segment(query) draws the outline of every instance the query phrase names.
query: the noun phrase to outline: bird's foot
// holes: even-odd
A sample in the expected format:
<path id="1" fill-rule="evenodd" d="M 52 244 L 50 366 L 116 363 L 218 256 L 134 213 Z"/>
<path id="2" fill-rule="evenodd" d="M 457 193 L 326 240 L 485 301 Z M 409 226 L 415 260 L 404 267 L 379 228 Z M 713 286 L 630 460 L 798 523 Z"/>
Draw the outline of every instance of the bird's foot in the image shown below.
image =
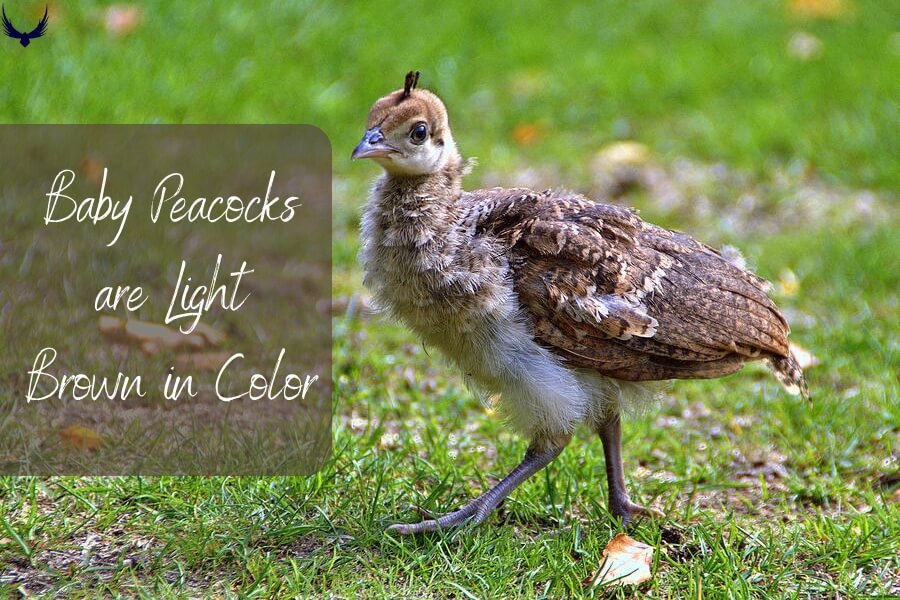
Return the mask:
<path id="1" fill-rule="evenodd" d="M 621 518 L 622 524 L 624 526 L 628 525 L 634 517 L 638 516 L 659 519 L 664 518 L 664 514 L 658 510 L 646 507 L 636 504 L 626 498 L 618 501 L 611 502 L 610 507 L 610 512 L 615 516 Z"/>
<path id="2" fill-rule="evenodd" d="M 493 509 L 493 506 L 488 506 L 481 498 L 477 498 L 458 509 L 436 518 L 432 514 L 418 506 L 411 507 L 425 519 L 417 523 L 408 524 L 404 523 L 398 523 L 388 527 L 388 531 L 393 531 L 403 535 L 411 535 L 434 531 L 440 529 L 447 529 L 478 524 L 484 521 Z"/>
<path id="3" fill-rule="evenodd" d="M 420 508 L 415 508 L 426 520 L 413 524 L 394 524 L 387 529 L 405 535 L 409 535 L 448 528 L 479 524 L 517 487 L 529 477 L 547 465 L 562 451 L 569 439 L 567 436 L 552 443 L 532 443 L 521 462 L 505 477 L 489 490 L 460 508 L 436 519 Z"/>

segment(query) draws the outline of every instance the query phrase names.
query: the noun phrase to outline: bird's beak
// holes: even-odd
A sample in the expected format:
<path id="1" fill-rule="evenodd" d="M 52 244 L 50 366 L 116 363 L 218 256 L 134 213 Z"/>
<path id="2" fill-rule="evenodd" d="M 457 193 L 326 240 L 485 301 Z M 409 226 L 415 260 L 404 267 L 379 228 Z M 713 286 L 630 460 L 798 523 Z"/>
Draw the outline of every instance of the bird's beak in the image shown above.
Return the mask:
<path id="1" fill-rule="evenodd" d="M 361 141 L 352 152 L 351 159 L 386 157 L 393 153 L 397 152 L 397 149 L 386 143 L 383 133 L 379 127 L 374 127 L 366 131 Z"/>

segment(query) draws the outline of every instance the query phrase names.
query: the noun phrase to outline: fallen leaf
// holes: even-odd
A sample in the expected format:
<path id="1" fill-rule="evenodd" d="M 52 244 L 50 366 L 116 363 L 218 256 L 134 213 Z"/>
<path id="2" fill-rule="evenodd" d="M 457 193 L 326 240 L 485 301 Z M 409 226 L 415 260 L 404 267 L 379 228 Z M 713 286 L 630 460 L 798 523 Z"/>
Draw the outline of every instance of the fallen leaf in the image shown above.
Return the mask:
<path id="1" fill-rule="evenodd" d="M 528 146 L 533 144 L 540 140 L 544 134 L 543 128 L 536 124 L 520 124 L 515 126 L 512 132 L 512 136 L 515 142 L 522 146 Z"/>
<path id="2" fill-rule="evenodd" d="M 58 24 L 64 20 L 62 12 L 57 2 L 44 2 L 46 3 L 32 5 L 29 12 L 31 20 L 34 20 L 36 24 L 44 15 L 46 9 L 48 17 L 48 22 L 52 24 Z"/>
<path id="3" fill-rule="evenodd" d="M 220 346 L 225 341 L 225 334 L 214 328 L 204 323 L 200 322 L 195 327 L 194 332 L 205 338 L 208 345 L 212 347 Z"/>
<path id="4" fill-rule="evenodd" d="M 789 348 L 791 353 L 794 357 L 802 370 L 805 370 L 809 368 L 814 367 L 820 364 L 820 360 L 809 351 L 798 345 L 790 341 Z"/>
<path id="5" fill-rule="evenodd" d="M 118 318 L 104 315 L 99 317 L 98 326 L 100 333 L 111 341 L 124 343 L 128 340 L 125 334 L 125 321 Z"/>
<path id="6" fill-rule="evenodd" d="M 176 356 L 175 361 L 176 365 L 185 370 L 212 371 L 218 371 L 233 354 L 226 352 L 201 352 L 199 353 L 183 353 Z"/>
<path id="7" fill-rule="evenodd" d="M 62 429 L 59 433 L 62 445 L 75 450 L 95 450 L 100 447 L 102 439 L 98 433 L 89 428 L 79 424 Z"/>
<path id="8" fill-rule="evenodd" d="M 601 149 L 595 157 L 595 161 L 598 165 L 607 167 L 624 166 L 642 166 L 648 163 L 650 159 L 650 151 L 646 146 L 638 142 L 632 141 L 618 141 L 610 144 Z"/>
<path id="9" fill-rule="evenodd" d="M 90 154 L 84 157 L 81 162 L 81 170 L 85 178 L 89 183 L 97 185 L 101 183 L 105 166 L 104 162 L 100 157 Z"/>
<path id="10" fill-rule="evenodd" d="M 652 562 L 653 548 L 631 538 L 623 533 L 619 533 L 607 544 L 602 553 L 604 558 L 599 570 L 584 583 L 594 586 L 599 584 L 608 583 L 614 586 L 639 584 L 651 578 L 650 566 Z"/>
<path id="11" fill-rule="evenodd" d="M 837 19 L 849 13 L 852 7 L 850 0 L 789 0 L 788 5 L 788 10 L 793 16 L 798 17 L 812 19 Z"/>
<path id="12" fill-rule="evenodd" d="M 138 6 L 130 4 L 116 4 L 107 8 L 104 14 L 104 25 L 107 32 L 120 37 L 125 35 L 131 32 L 141 24 L 143 15 L 141 8 Z"/>
<path id="13" fill-rule="evenodd" d="M 791 297 L 796 295 L 800 289 L 800 282 L 795 273 L 790 269 L 785 268 L 779 273 L 778 288 L 778 294 L 788 297 Z"/>
<path id="14" fill-rule="evenodd" d="M 133 319 L 125 320 L 109 316 L 100 316 L 98 326 L 102 335 L 114 343 L 138 345 L 146 354 L 155 354 L 163 350 L 174 350 L 185 349 L 193 351 L 198 351 L 214 346 L 224 338 L 223 334 L 219 333 L 215 329 L 198 324 L 197 328 L 189 334 L 184 334 L 177 330 L 163 325 Z"/>
<path id="15" fill-rule="evenodd" d="M 127 320 L 125 326 L 125 333 L 128 338 L 137 342 L 145 352 L 152 354 L 164 349 L 173 349 L 184 348 L 201 349 L 206 346 L 206 339 L 198 333 L 185 334 L 164 325 L 136 320 Z"/>

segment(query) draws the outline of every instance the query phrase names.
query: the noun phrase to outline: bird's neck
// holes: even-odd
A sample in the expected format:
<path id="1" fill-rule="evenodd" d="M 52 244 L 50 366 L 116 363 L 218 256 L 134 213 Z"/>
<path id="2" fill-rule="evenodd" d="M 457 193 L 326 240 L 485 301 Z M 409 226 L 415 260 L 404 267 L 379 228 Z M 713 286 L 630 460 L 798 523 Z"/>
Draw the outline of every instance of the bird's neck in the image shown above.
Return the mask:
<path id="1" fill-rule="evenodd" d="M 385 208 L 397 208 L 414 210 L 429 205 L 436 208 L 440 206 L 453 206 L 462 192 L 462 179 L 467 171 L 465 163 L 458 155 L 454 155 L 441 170 L 434 173 L 418 175 L 409 175 L 386 172 L 376 185 L 375 199 Z"/>
<path id="2" fill-rule="evenodd" d="M 404 246 L 420 248 L 429 243 L 445 243 L 461 216 L 461 206 L 459 200 L 462 192 L 461 181 L 466 170 L 462 160 L 451 160 L 438 172 L 425 175 L 408 176 L 386 173 L 375 185 L 371 199 L 364 211 L 363 232 L 364 243 L 374 248 L 382 246 L 396 248 Z"/>

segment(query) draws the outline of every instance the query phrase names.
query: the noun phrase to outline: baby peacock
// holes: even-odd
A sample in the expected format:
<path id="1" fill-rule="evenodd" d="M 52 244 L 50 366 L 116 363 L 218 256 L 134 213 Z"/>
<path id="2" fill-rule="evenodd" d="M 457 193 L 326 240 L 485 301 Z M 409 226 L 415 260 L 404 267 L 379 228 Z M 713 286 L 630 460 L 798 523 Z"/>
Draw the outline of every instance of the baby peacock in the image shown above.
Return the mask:
<path id="1" fill-rule="evenodd" d="M 530 443 L 522 462 L 489 491 L 453 512 L 414 524 L 398 524 L 391 527 L 404 535 L 483 521 L 510 492 L 560 454 L 581 422 L 597 431 L 603 443 L 609 491 L 608 509 L 626 524 L 635 516 L 653 512 L 630 501 L 625 485 L 621 451 L 620 414 L 624 407 L 653 395 L 641 381 L 719 377 L 738 371 L 747 360 L 762 359 L 791 393 L 807 394 L 803 373 L 788 347 L 788 324 L 767 295 L 768 283 L 690 237 L 646 223 L 632 210 L 600 203 L 577 194 L 519 188 L 464 191 L 460 182 L 468 170 L 455 145 L 444 104 L 436 95 L 416 87 L 419 73 L 409 73 L 403 87 L 378 100 L 369 112 L 367 130 L 351 158 L 371 158 L 383 167 L 363 214 L 361 259 L 365 281 L 378 306 L 413 330 L 429 346 L 439 348 L 486 397 L 495 397 L 498 410 Z"/>

